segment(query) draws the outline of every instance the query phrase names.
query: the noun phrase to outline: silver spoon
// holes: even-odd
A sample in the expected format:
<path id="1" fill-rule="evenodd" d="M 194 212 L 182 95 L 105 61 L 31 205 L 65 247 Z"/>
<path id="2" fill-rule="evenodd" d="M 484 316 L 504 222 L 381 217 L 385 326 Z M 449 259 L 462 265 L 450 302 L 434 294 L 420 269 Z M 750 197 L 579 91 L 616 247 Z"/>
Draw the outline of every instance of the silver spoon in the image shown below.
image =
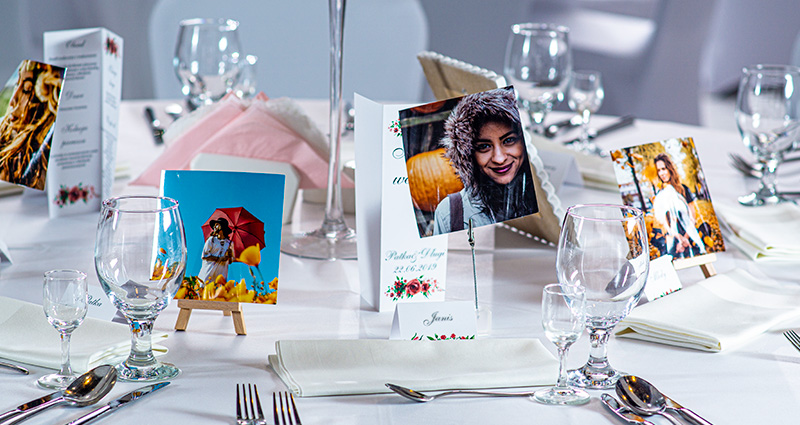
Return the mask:
<path id="1" fill-rule="evenodd" d="M 441 397 L 456 394 L 463 394 L 480 395 L 500 397 L 528 397 L 533 395 L 533 392 L 521 392 L 517 393 L 484 391 L 478 390 L 451 390 L 432 395 L 425 394 L 412 389 L 389 383 L 384 384 L 394 392 L 410 400 L 418 402 L 429 402 Z"/>
<path id="2" fill-rule="evenodd" d="M 686 418 L 699 425 L 713 425 L 690 410 L 683 408 L 677 409 L 668 405 L 665 396 L 655 387 L 647 381 L 641 378 L 629 375 L 620 377 L 615 387 L 616 393 L 622 400 L 626 404 L 637 413 L 643 415 L 648 415 L 659 414 L 667 418 L 671 422 L 676 425 L 682 425 L 667 410 L 677 410 L 684 414 Z"/>
<path id="3" fill-rule="evenodd" d="M 54 393 L 53 397 L 39 404 L 30 406 L 26 405 L 19 406 L 16 411 L 12 411 L 2 415 L 3 420 L 0 425 L 9 425 L 18 423 L 48 408 L 64 404 L 74 407 L 84 407 L 95 403 L 104 397 L 113 387 L 118 376 L 114 367 L 107 365 L 101 365 L 79 376 L 61 392 Z"/>

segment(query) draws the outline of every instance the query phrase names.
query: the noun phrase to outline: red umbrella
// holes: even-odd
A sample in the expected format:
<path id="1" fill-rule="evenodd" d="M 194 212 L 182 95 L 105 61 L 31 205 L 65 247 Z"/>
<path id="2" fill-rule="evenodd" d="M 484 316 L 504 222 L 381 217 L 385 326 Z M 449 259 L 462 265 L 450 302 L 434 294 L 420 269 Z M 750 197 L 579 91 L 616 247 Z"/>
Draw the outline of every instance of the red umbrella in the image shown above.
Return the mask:
<path id="1" fill-rule="evenodd" d="M 265 244 L 264 235 L 264 223 L 258 219 L 243 207 L 235 207 L 233 208 L 218 208 L 202 226 L 204 239 L 208 238 L 212 230 L 210 222 L 222 218 L 226 219 L 232 231 L 229 237 L 234 251 L 234 257 L 238 257 L 245 248 L 258 244 L 260 248 L 264 248 Z"/>

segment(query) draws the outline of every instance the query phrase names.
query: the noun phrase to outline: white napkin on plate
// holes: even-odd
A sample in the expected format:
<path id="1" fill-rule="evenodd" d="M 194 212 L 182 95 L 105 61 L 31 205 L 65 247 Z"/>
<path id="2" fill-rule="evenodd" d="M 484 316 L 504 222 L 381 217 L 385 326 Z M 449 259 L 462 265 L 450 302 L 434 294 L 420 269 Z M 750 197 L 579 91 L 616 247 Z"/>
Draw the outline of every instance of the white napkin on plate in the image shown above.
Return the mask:
<path id="1" fill-rule="evenodd" d="M 737 269 L 723 274 L 717 275 L 699 283 L 635 308 L 630 314 L 617 325 L 615 334 L 619 336 L 707 351 L 719 351 L 743 345 L 754 338 L 783 322 L 800 316 L 800 290 L 790 291 L 776 287 L 763 285 L 754 277 L 745 271 Z"/>
<path id="2" fill-rule="evenodd" d="M 6 297 L 0 297 L 0 358 L 59 370 L 61 360 L 60 337 L 57 331 L 46 319 L 42 306 Z M 73 371 L 77 373 L 83 373 L 96 366 L 123 360 L 130 353 L 131 337 L 128 326 L 87 317 L 81 325 L 72 333 L 70 349 L 70 358 Z M 165 354 L 167 348 L 153 345 L 154 355 Z M 168 334 L 153 332 L 153 341 L 166 338 Z"/>
<path id="3" fill-rule="evenodd" d="M 283 381 L 298 396 L 348 395 L 390 392 L 384 383 L 393 383 L 421 391 L 458 388 L 493 388 L 550 385 L 557 381 L 558 363 L 538 339 L 489 339 L 434 341 L 366 340 L 293 340 L 276 342 L 276 355 L 268 356 L 269 363 Z"/>
<path id="4" fill-rule="evenodd" d="M 732 231 L 726 234 L 728 240 L 753 260 L 800 260 L 800 206 L 792 203 L 785 203 L 771 206 L 747 207 L 741 205 L 722 202 L 717 202 L 715 206 L 716 211 L 722 216 Z"/>

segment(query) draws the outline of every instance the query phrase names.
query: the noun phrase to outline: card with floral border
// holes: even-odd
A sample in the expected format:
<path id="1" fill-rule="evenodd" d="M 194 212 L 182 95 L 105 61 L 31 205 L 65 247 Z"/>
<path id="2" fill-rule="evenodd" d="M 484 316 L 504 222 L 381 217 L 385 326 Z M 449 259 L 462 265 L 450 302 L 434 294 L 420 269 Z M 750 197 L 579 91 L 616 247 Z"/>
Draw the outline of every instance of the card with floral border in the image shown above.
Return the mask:
<path id="1" fill-rule="evenodd" d="M 445 297 L 445 284 L 447 256 L 447 235 L 419 238 L 408 180 L 403 143 L 399 122 L 399 111 L 409 105 L 382 105 L 356 94 L 355 104 L 359 122 L 355 132 L 356 172 L 356 197 L 359 270 L 362 298 L 380 311 L 390 311 L 398 302 L 443 301 Z"/>
<path id="2" fill-rule="evenodd" d="M 469 301 L 450 301 L 448 302 L 414 303 L 403 303 L 396 306 L 391 332 L 390 339 L 413 340 L 436 340 L 475 339 L 477 332 L 477 322 L 474 304 Z"/>
<path id="3" fill-rule="evenodd" d="M 47 61 L 67 68 L 58 118 L 55 125 L 47 179 L 47 193 L 50 217 L 99 211 L 102 200 L 111 196 L 115 166 L 122 78 L 123 38 L 104 28 L 90 28 L 48 32 L 44 33 L 44 55 Z"/>

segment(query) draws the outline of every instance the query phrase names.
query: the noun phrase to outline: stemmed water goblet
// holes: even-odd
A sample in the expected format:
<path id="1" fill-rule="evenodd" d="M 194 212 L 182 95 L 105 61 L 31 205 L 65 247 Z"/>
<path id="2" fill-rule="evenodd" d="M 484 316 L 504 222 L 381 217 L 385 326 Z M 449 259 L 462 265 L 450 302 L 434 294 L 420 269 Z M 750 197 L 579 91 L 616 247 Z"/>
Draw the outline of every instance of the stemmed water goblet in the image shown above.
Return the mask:
<path id="1" fill-rule="evenodd" d="M 646 227 L 641 210 L 623 205 L 586 204 L 573 206 L 568 209 L 562 225 L 557 252 L 556 267 L 558 280 L 561 285 L 572 285 L 584 287 L 586 295 L 586 326 L 589 332 L 591 347 L 587 364 L 580 368 L 568 372 L 570 384 L 578 387 L 600 389 L 612 388 L 621 374 L 609 365 L 606 345 L 613 329 L 636 305 L 643 291 L 649 269 L 649 251 Z"/>
<path id="2" fill-rule="evenodd" d="M 744 143 L 762 165 L 762 173 L 759 189 L 752 193 L 738 198 L 740 203 L 747 206 L 769 205 L 789 201 L 777 191 L 775 179 L 777 167 L 783 160 L 783 155 L 800 142 L 800 94 L 796 93 L 800 85 L 800 68 L 786 65 L 756 65 L 744 68 L 739 86 L 735 114 L 736 122 Z"/>
<path id="3" fill-rule="evenodd" d="M 43 309 L 48 321 L 59 332 L 61 340 L 61 367 L 59 372 L 46 375 L 38 379 L 37 384 L 43 388 L 60 389 L 66 388 L 77 376 L 71 369 L 70 358 L 70 346 L 71 334 L 83 321 L 86 315 L 88 307 L 88 290 L 85 273 L 75 270 L 68 270 L 53 270 L 45 273 L 43 287 Z"/>
<path id="4" fill-rule="evenodd" d="M 521 106 L 529 115 L 533 131 L 542 134 L 544 130 L 544 118 L 557 102 L 562 100 L 567 89 L 572 68 L 572 60 L 568 40 L 568 28 L 558 25 L 535 23 L 521 23 L 512 26 L 505 55 L 504 74 L 517 91 Z"/>
<path id="5" fill-rule="evenodd" d="M 536 391 L 533 396 L 535 400 L 547 404 L 566 404 L 573 405 L 587 403 L 590 399 L 589 394 L 585 391 L 567 386 L 566 358 L 569 347 L 578 340 L 585 327 L 585 288 L 578 286 L 551 284 L 544 287 L 542 302 L 542 324 L 547 338 L 557 346 L 559 357 L 559 374 L 556 386 Z"/>
<path id="6" fill-rule="evenodd" d="M 132 335 L 132 345 L 129 357 L 116 367 L 120 379 L 128 381 L 154 381 L 168 379 L 178 375 L 179 371 L 175 366 L 161 362 L 153 356 L 151 341 L 151 333 L 154 321 L 175 295 L 182 281 L 185 272 L 187 251 L 182 220 L 178 210 L 178 202 L 167 197 L 145 196 L 131 196 L 107 199 L 103 203 L 96 236 L 95 257 L 96 270 L 102 287 L 114 305 L 129 323 Z"/>
<path id="7" fill-rule="evenodd" d="M 580 143 L 576 146 L 584 152 L 596 155 L 602 155 L 602 152 L 594 143 L 590 142 L 589 125 L 591 114 L 597 112 L 601 106 L 604 98 L 604 91 L 602 83 L 601 73 L 597 71 L 574 71 L 571 76 L 567 96 L 567 101 L 569 108 L 580 116 L 581 120 L 581 126 Z"/>
<path id="8" fill-rule="evenodd" d="M 241 67 L 239 63 L 241 50 L 238 33 L 238 22 L 230 19 L 189 19 L 181 21 L 173 63 L 177 76 L 182 85 L 182 92 L 187 98 L 187 104 L 190 109 L 215 102 L 233 89 L 237 82 Z"/>

